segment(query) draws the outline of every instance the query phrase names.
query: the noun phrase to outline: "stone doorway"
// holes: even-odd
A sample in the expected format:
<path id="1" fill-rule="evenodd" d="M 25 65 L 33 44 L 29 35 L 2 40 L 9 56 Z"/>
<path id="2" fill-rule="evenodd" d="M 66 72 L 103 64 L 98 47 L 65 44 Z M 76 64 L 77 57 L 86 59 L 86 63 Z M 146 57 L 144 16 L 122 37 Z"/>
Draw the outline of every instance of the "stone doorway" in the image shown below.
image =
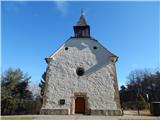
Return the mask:
<path id="1" fill-rule="evenodd" d="M 88 105 L 88 98 L 86 93 L 85 93 L 77 92 L 79 93 L 74 93 L 74 96 L 71 96 L 70 112 L 70 114 L 73 114 L 71 115 L 79 113 L 82 114 L 89 114 L 88 111 L 89 113 L 88 108 L 89 110 Z"/>
<path id="2" fill-rule="evenodd" d="M 75 101 L 75 113 L 85 114 L 85 98 L 83 97 L 77 97 Z"/>

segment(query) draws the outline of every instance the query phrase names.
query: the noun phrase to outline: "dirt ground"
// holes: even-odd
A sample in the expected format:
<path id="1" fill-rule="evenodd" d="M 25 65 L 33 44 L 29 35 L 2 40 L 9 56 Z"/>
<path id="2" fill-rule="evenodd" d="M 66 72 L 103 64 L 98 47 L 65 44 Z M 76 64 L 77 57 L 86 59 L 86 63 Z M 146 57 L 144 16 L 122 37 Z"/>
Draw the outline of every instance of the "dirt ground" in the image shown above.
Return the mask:
<path id="1" fill-rule="evenodd" d="M 136 110 L 124 110 L 124 115 L 138 115 L 138 111 Z M 139 113 L 140 116 L 151 116 L 150 111 L 148 110 L 140 110 Z"/>
<path id="2" fill-rule="evenodd" d="M 140 115 L 139 116 L 137 111 L 130 110 L 126 110 L 128 111 L 124 111 L 124 115 L 122 116 L 97 116 L 91 115 L 93 116 L 87 115 L 20 115 L 8 116 L 4 116 L 0 119 L 3 120 L 160 120 L 160 116 L 157 117 L 153 116 L 150 115 L 149 111 L 146 110 L 140 111 Z"/>

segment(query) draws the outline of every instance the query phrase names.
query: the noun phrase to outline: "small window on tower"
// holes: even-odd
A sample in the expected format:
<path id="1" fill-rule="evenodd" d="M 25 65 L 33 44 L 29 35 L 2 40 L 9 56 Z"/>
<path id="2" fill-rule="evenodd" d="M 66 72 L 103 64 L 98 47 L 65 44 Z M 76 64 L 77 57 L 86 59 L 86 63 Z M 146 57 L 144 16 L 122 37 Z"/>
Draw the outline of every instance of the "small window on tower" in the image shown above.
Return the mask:
<path id="1" fill-rule="evenodd" d="M 93 49 L 97 49 L 97 46 L 94 46 Z"/>
<path id="2" fill-rule="evenodd" d="M 59 102 L 60 105 L 64 105 L 65 103 L 65 99 L 60 99 Z"/>
<path id="3" fill-rule="evenodd" d="M 68 47 L 65 47 L 65 50 L 68 50 Z"/>

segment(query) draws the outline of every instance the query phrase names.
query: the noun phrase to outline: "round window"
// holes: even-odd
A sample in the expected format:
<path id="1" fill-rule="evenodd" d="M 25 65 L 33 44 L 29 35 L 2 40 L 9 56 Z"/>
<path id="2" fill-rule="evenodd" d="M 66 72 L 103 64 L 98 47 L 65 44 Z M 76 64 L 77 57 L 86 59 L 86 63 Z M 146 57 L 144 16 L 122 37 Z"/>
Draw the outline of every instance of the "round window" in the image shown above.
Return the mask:
<path id="1" fill-rule="evenodd" d="M 65 50 L 68 50 L 68 47 L 65 47 Z"/>
<path id="2" fill-rule="evenodd" d="M 97 49 L 97 46 L 94 46 L 93 49 Z"/>
<path id="3" fill-rule="evenodd" d="M 79 67 L 80 68 L 77 68 L 76 72 L 78 76 L 80 76 L 84 75 L 84 69 Z"/>

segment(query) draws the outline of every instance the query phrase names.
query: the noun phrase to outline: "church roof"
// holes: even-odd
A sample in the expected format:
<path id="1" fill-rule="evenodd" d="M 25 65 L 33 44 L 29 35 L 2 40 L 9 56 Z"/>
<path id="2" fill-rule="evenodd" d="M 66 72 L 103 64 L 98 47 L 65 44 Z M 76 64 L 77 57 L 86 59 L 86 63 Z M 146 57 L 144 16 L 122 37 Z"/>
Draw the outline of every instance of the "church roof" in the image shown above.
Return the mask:
<path id="1" fill-rule="evenodd" d="M 82 12 L 81 15 L 78 22 L 77 22 L 76 26 L 87 26 L 87 23 L 84 15 L 83 14 Z"/>

